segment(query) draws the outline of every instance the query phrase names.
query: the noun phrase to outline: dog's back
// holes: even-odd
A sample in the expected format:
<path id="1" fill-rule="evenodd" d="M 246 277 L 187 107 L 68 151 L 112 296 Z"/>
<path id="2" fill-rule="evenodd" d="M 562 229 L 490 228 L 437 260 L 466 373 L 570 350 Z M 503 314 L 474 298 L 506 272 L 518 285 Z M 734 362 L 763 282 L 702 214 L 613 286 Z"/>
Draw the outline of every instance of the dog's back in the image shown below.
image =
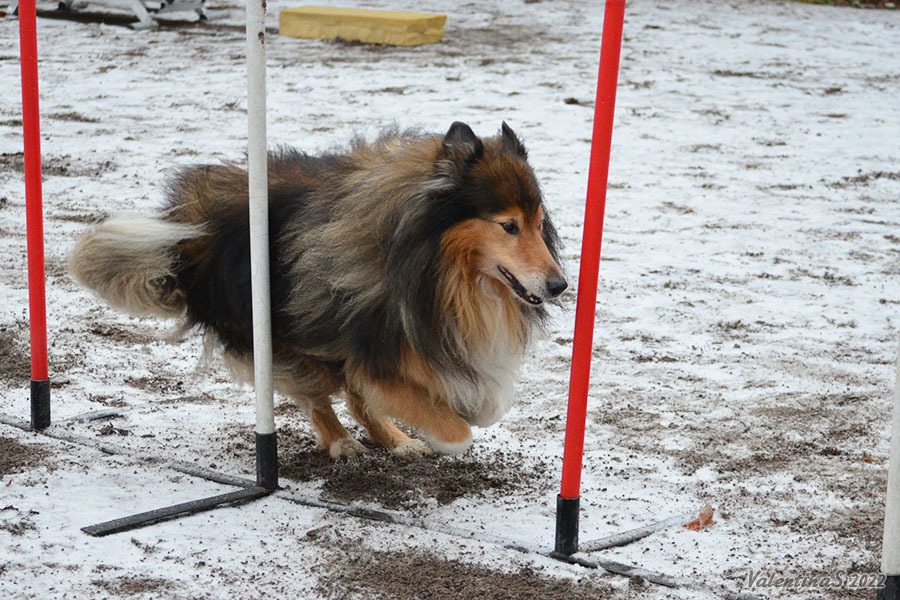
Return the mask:
<path id="1" fill-rule="evenodd" d="M 252 351 L 249 242 L 248 179 L 246 171 L 234 165 L 205 165 L 182 169 L 169 183 L 167 209 L 154 216 L 123 215 L 110 218 L 84 234 L 70 256 L 70 270 L 80 283 L 95 291 L 113 306 L 137 315 L 149 314 L 166 317 L 186 316 L 187 324 L 213 330 L 227 351 L 237 355 Z M 305 167 L 314 171 L 320 166 L 298 153 L 274 154 L 270 177 L 270 239 L 278 239 L 286 223 L 296 225 L 298 212 L 312 181 L 306 174 Z M 272 283 L 273 307 L 281 306 L 288 291 L 277 254 L 277 244 L 272 244 Z"/>

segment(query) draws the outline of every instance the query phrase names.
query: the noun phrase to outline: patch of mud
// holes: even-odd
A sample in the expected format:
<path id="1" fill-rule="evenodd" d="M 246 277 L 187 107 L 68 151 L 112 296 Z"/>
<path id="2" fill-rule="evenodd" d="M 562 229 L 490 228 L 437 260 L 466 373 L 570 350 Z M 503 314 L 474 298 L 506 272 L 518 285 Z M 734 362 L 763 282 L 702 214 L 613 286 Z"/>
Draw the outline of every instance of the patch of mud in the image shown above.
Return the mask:
<path id="1" fill-rule="evenodd" d="M 4 357 L 0 361 L 0 381 L 10 385 L 22 385 L 29 381 L 31 369 L 27 325 L 23 322 L 0 325 L 0 357 Z"/>
<path id="2" fill-rule="evenodd" d="M 126 377 L 124 381 L 128 385 L 159 394 L 163 396 L 170 396 L 176 394 L 183 395 L 185 391 L 185 385 L 184 381 L 170 377 L 159 375 L 154 376 Z"/>
<path id="3" fill-rule="evenodd" d="M 110 423 L 108 423 L 101 427 L 97 431 L 97 435 L 102 436 L 111 436 L 115 435 L 120 436 L 127 436 L 132 435 L 132 431 L 124 428 L 120 428 L 116 427 Z"/>
<path id="4" fill-rule="evenodd" d="M 542 53 L 547 51 L 547 47 L 553 44 L 562 44 L 567 40 L 539 23 L 523 23 L 501 22 L 496 17 L 489 27 L 476 27 L 450 28 L 445 32 L 445 39 L 439 51 L 449 47 L 459 52 L 464 50 L 468 55 L 472 47 L 479 48 L 478 56 L 495 52 L 502 56 L 504 62 L 517 58 L 512 62 L 523 62 L 524 60 L 517 57 L 514 49 L 522 49 L 534 53 Z"/>
<path id="5" fill-rule="evenodd" d="M 63 112 L 47 113 L 42 117 L 56 120 L 87 123 L 99 123 L 100 119 L 83 115 L 75 111 L 71 111 L 67 112 Z"/>
<path id="6" fill-rule="evenodd" d="M 0 324 L 0 382 L 12 387 L 27 388 L 31 373 L 29 335 L 27 320 L 18 320 L 13 323 Z M 52 386 L 58 387 L 66 384 L 66 380 L 62 376 L 69 371 L 82 365 L 84 360 L 84 352 L 77 348 L 73 348 L 65 344 L 54 344 L 52 339 L 48 357 Z M 48 275 L 51 271 L 50 267 L 51 261 L 48 261 Z"/>
<path id="7" fill-rule="evenodd" d="M 551 466 L 543 462 L 535 462 L 513 452 L 479 452 L 473 449 L 461 456 L 444 456 L 434 455 L 412 458 L 399 457 L 364 440 L 372 451 L 353 461 L 335 461 L 318 446 L 310 433 L 289 427 L 281 427 L 278 432 L 279 474 L 284 479 L 299 482 L 322 482 L 321 489 L 324 496 L 340 502 L 370 502 L 388 509 L 408 508 L 434 501 L 443 505 L 464 497 L 482 496 L 490 494 L 513 494 L 545 487 L 553 475 Z M 230 432 L 225 435 L 228 440 L 227 453 L 247 463 L 252 462 L 252 432 Z"/>
<path id="8" fill-rule="evenodd" d="M 56 221 L 69 222 L 93 225 L 101 222 L 105 220 L 109 217 L 108 213 L 100 211 L 101 212 L 87 213 L 74 213 L 52 214 L 47 215 L 47 219 Z"/>
<path id="9" fill-rule="evenodd" d="M 75 177 L 79 176 L 96 177 L 104 173 L 116 170 L 117 166 L 113 161 L 105 161 L 101 163 L 79 161 L 68 155 L 59 156 L 43 155 L 41 169 L 43 176 Z M 0 172 L 24 172 L 24 153 L 19 151 L 14 153 L 0 153 Z"/>
<path id="10" fill-rule="evenodd" d="M 766 79 L 773 78 L 773 75 L 765 73 L 752 71 L 734 71 L 729 69 L 725 70 L 721 69 L 717 69 L 712 72 L 712 74 L 720 77 L 739 77 L 759 79 Z"/>
<path id="11" fill-rule="evenodd" d="M 44 446 L 33 444 L 23 444 L 12 438 L 0 436 L 0 476 L 24 472 L 41 465 L 49 453 Z"/>
<path id="12" fill-rule="evenodd" d="M 123 328 L 115 325 L 101 324 L 98 323 L 92 326 L 89 331 L 92 334 L 109 339 L 116 342 L 125 342 L 133 344 L 151 344 L 160 340 L 158 337 L 150 333 Z"/>
<path id="13" fill-rule="evenodd" d="M 128 406 L 128 404 L 122 397 L 99 394 L 91 394 L 88 396 L 89 402 L 96 403 L 112 408 L 122 408 Z"/>
<path id="14" fill-rule="evenodd" d="M 23 511 L 13 505 L 9 505 L 4 507 L 0 508 L 0 531 L 4 531 L 15 537 L 19 537 L 31 531 L 36 531 L 37 528 L 30 517 L 38 513 L 35 511 Z"/>
<path id="15" fill-rule="evenodd" d="M 526 598 L 565 598 L 569 600 L 592 600 L 609 597 L 614 590 L 609 586 L 586 577 L 580 580 L 569 580 L 550 577 L 531 567 L 523 567 L 513 572 L 494 571 L 484 566 L 467 564 L 457 560 L 444 560 L 432 554 L 406 550 L 399 552 L 365 552 L 346 544 L 335 568 L 327 570 L 320 581 L 325 597 L 334 598 L 357 597 L 384 600 L 428 600 L 461 599 L 519 600 Z"/>
<path id="16" fill-rule="evenodd" d="M 138 577 L 123 576 L 107 580 L 99 579 L 93 580 L 91 583 L 114 597 L 131 596 L 150 594 L 159 594 L 152 597 L 167 597 L 164 592 L 172 590 L 175 586 L 171 581 L 162 578 L 150 577 Z"/>
<path id="17" fill-rule="evenodd" d="M 900 172 L 873 171 L 865 173 L 860 172 L 855 176 L 846 176 L 841 178 L 841 180 L 832 182 L 828 185 L 831 187 L 844 188 L 859 185 L 867 185 L 876 180 L 883 179 L 893 181 L 900 181 Z"/>

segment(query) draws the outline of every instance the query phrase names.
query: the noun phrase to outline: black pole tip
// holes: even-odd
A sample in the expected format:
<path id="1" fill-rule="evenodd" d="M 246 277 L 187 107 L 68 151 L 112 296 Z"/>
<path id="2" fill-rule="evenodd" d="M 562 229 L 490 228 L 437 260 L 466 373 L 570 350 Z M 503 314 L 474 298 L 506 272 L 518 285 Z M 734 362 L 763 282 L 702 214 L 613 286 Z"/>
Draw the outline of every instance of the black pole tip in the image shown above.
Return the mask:
<path id="1" fill-rule="evenodd" d="M 555 546 L 555 554 L 561 555 L 570 556 L 578 552 L 579 504 L 580 506 L 580 498 L 565 498 L 559 495 L 557 498 L 557 512 Z"/>
<path id="2" fill-rule="evenodd" d="M 900 575 L 890 575 L 885 577 L 884 586 L 878 590 L 876 596 L 876 600 L 900 600 Z"/>
<path id="3" fill-rule="evenodd" d="M 37 431 L 42 430 L 48 427 L 51 423 L 50 400 L 50 380 L 31 380 L 30 394 L 31 402 L 31 429 Z"/>
<path id="4" fill-rule="evenodd" d="M 266 434 L 256 433 L 256 448 L 257 482 L 257 486 L 270 490 L 274 490 L 278 489 L 278 474 L 277 441 L 276 433 Z"/>

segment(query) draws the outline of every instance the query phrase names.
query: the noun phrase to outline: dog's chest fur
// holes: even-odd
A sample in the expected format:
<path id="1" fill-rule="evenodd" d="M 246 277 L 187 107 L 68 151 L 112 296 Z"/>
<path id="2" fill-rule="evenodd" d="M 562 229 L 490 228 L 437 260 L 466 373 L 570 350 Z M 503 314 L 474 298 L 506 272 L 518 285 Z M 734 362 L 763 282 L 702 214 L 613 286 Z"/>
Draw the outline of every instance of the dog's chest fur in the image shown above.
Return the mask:
<path id="1" fill-rule="evenodd" d="M 441 379 L 447 394 L 447 400 L 457 413 L 471 424 L 483 427 L 489 426 L 498 421 L 512 405 L 515 394 L 515 387 L 524 351 L 520 336 L 503 325 L 504 320 L 501 315 L 502 307 L 498 307 L 498 313 L 493 321 L 494 325 L 490 345 L 471 353 L 469 357 L 471 365 L 476 373 L 474 378 L 456 375 L 443 375 Z"/>

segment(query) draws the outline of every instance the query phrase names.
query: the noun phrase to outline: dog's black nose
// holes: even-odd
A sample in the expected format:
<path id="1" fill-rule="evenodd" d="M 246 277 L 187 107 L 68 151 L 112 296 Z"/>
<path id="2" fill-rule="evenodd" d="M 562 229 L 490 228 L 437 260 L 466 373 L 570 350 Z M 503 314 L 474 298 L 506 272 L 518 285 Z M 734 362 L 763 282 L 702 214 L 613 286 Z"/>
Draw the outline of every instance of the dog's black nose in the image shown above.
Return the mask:
<path id="1" fill-rule="evenodd" d="M 561 277 L 554 276 L 548 279 L 546 285 L 550 297 L 556 297 L 566 290 L 568 286 L 567 282 Z"/>

